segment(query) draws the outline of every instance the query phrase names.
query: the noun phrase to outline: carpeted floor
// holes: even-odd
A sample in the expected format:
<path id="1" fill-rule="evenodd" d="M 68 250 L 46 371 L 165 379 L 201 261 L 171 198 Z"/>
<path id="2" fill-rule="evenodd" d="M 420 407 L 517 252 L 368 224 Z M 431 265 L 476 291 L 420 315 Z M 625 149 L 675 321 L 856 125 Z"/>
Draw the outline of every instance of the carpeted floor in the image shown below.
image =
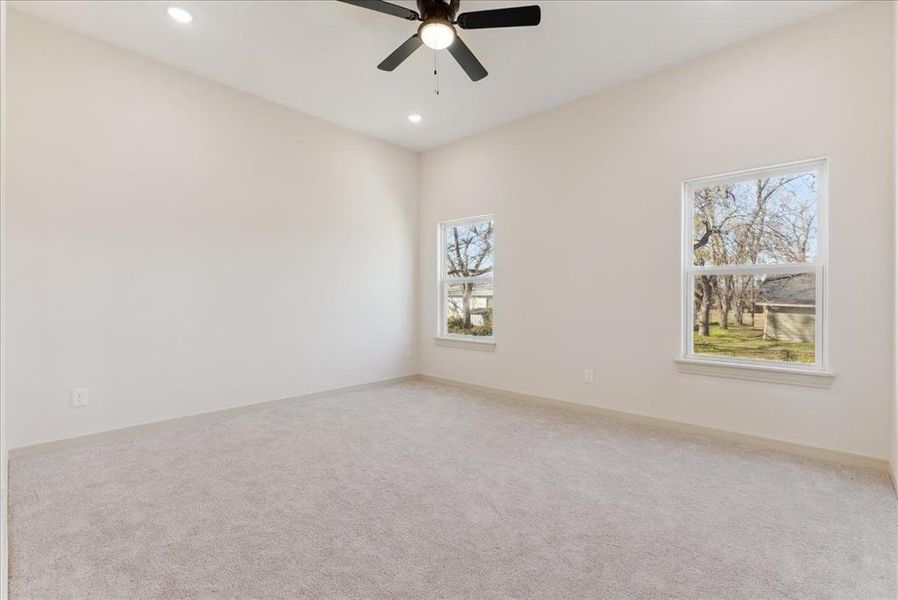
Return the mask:
<path id="1" fill-rule="evenodd" d="M 226 417 L 214 416 L 118 440 L 14 459 L 11 464 L 11 599 L 105 598 L 689 598 L 898 598 L 898 504 L 886 475 L 635 424 L 560 405 L 529 404 L 422 382 L 411 382 L 280 405 Z"/>

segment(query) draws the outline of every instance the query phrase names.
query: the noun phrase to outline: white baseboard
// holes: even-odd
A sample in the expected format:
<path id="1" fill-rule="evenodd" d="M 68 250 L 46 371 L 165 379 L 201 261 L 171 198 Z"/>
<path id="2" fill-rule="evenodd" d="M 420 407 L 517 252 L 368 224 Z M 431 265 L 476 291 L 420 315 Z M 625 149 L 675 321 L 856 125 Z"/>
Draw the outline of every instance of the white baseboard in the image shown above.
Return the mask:
<path id="1" fill-rule="evenodd" d="M 329 389 L 291 397 L 267 401 L 158 421 L 68 438 L 14 448 L 9 450 L 10 459 L 18 458 L 105 441 L 121 439 L 137 433 L 162 429 L 173 425 L 214 418 L 223 418 L 289 403 L 377 387 L 417 379 L 417 375 L 412 374 L 377 381 Z"/>
<path id="2" fill-rule="evenodd" d="M 532 403 L 560 405 L 576 410 L 586 411 L 628 421 L 682 432 L 707 436 L 722 440 L 746 444 L 836 463 L 892 473 L 889 461 L 881 458 L 822 448 L 791 442 L 740 433 L 687 423 L 599 407 L 578 402 L 542 397 L 428 375 L 421 374 L 417 377 L 422 380 L 465 389 L 500 395 L 508 398 Z"/>

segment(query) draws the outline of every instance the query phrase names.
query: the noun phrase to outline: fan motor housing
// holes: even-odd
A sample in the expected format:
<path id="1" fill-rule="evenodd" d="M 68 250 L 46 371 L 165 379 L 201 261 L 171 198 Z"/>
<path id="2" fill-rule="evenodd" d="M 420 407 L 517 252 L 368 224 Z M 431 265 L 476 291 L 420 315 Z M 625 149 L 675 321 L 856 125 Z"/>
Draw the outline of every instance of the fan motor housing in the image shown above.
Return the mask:
<path id="1" fill-rule="evenodd" d="M 455 16 L 459 6 L 459 0 L 452 0 L 448 2 L 441 0 L 417 0 L 417 5 L 423 21 L 439 20 L 451 23 L 454 22 Z"/>

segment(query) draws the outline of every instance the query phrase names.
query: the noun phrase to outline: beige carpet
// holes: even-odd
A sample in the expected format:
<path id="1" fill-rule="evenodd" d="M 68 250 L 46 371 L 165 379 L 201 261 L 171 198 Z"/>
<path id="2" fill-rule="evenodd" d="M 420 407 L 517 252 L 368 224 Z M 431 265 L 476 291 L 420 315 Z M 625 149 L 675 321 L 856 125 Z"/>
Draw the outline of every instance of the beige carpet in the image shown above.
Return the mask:
<path id="1" fill-rule="evenodd" d="M 885 475 L 623 422 L 574 409 L 522 403 L 425 383 L 411 382 L 277 406 L 224 418 L 212 417 L 114 441 L 12 460 L 11 469 L 11 598 L 638 598 L 885 598 L 898 598 L 898 505 Z"/>

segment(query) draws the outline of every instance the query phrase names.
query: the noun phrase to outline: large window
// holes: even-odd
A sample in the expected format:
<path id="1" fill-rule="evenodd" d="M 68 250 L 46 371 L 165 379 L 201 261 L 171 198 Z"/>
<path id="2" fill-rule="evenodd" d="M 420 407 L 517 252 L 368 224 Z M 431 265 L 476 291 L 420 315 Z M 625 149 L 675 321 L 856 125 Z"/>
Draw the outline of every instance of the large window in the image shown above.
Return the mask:
<path id="1" fill-rule="evenodd" d="M 495 230 L 493 218 L 489 215 L 441 223 L 440 232 L 440 335 L 446 337 L 457 337 L 492 341 L 494 333 L 493 329 L 494 291 L 493 279 L 495 266 L 494 259 Z"/>
<path id="2" fill-rule="evenodd" d="M 689 181 L 684 184 L 684 357 L 689 359 L 822 370 L 824 366 L 823 337 L 824 300 L 826 176 L 826 161 L 818 160 Z"/>

